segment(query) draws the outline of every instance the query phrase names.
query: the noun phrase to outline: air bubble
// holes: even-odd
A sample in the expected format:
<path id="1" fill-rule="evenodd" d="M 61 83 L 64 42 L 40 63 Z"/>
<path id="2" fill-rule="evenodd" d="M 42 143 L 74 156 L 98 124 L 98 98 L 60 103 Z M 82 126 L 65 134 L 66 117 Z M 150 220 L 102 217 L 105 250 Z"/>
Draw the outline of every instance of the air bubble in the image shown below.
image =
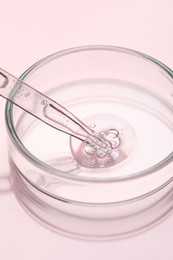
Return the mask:
<path id="1" fill-rule="evenodd" d="M 41 103 L 41 105 L 47 105 L 47 100 L 42 100 Z"/>
<path id="2" fill-rule="evenodd" d="M 106 152 L 103 150 L 99 149 L 96 151 L 96 155 L 99 157 L 101 157 L 101 158 L 106 156 Z"/>
<path id="3" fill-rule="evenodd" d="M 26 92 L 28 93 L 25 93 L 25 97 L 28 97 L 30 94 L 30 92 Z"/>
<path id="4" fill-rule="evenodd" d="M 111 130 L 107 131 L 107 135 L 111 138 L 116 138 L 119 134 L 119 132 L 115 129 L 109 129 Z"/>
<path id="5" fill-rule="evenodd" d="M 104 131 L 99 134 L 101 138 L 102 137 L 105 137 L 106 136 L 106 132 Z"/>
<path id="6" fill-rule="evenodd" d="M 131 125 L 122 119 L 116 116 L 110 115 L 95 115 L 83 120 L 90 128 L 95 125 L 94 129 L 97 134 L 94 136 L 88 136 L 87 140 L 81 143 L 81 141 L 73 137 L 70 138 L 70 146 L 72 154 L 77 163 L 81 166 L 94 169 L 100 168 L 102 169 L 119 165 L 127 159 L 134 149 L 136 144 L 136 135 Z"/>
<path id="7" fill-rule="evenodd" d="M 93 123 L 92 123 L 88 126 L 91 128 L 95 128 L 97 126 Z"/>
<path id="8" fill-rule="evenodd" d="M 89 155 L 93 155 L 97 153 L 96 152 L 94 148 L 94 146 L 93 148 L 90 144 L 86 144 L 84 148 L 85 152 Z"/>

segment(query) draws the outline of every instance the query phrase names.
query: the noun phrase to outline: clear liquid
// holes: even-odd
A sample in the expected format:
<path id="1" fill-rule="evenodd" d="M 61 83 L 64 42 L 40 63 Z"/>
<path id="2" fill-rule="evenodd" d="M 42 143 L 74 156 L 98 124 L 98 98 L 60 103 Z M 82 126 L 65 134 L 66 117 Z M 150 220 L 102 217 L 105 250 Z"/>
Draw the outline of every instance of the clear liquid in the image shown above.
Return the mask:
<path id="1" fill-rule="evenodd" d="M 127 122 L 120 118 L 113 115 L 105 114 L 95 115 L 83 120 L 89 127 L 93 129 L 97 132 L 100 139 L 107 143 L 107 147 L 103 149 L 97 146 L 94 140 L 83 142 L 81 142 L 72 137 L 70 139 L 70 146 L 72 154 L 77 163 L 82 166 L 88 168 L 101 168 L 110 167 L 121 163 L 125 161 L 133 151 L 136 145 L 136 135 L 132 127 Z"/>
<path id="2" fill-rule="evenodd" d="M 117 144 L 119 146 L 120 142 L 119 133 L 116 129 L 110 129 L 107 131 L 102 131 L 101 133 L 97 133 L 95 130 L 95 124 L 92 124 L 92 126 L 88 126 L 81 121 L 72 114 L 67 110 L 61 106 L 54 106 L 46 103 L 43 109 L 43 114 L 45 118 L 49 119 L 52 124 L 53 122 L 53 126 L 59 130 L 76 138 L 85 143 L 84 148 L 86 154 L 91 156 L 95 154 L 97 157 L 102 158 L 107 156 L 111 154 L 113 149 L 117 148 Z"/>

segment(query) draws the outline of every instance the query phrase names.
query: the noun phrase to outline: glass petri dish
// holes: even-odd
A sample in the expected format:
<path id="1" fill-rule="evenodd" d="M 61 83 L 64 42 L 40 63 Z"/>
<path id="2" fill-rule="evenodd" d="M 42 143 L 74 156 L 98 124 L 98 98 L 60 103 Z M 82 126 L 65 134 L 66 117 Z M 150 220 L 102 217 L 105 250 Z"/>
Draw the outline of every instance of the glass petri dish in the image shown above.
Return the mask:
<path id="1" fill-rule="evenodd" d="M 124 48 L 109 46 L 85 46 L 71 49 L 56 53 L 45 58 L 33 65 L 19 78 L 44 93 L 64 106 L 87 124 L 100 132 L 105 132 L 111 129 L 117 129 L 120 134 L 121 144 L 114 155 L 114 163 L 109 163 L 104 167 L 94 167 L 96 158 L 86 157 L 86 153 L 78 153 L 81 148 L 81 142 L 50 127 L 8 102 L 6 106 L 6 123 L 8 131 L 9 149 L 9 155 L 12 172 L 12 181 L 13 189 L 18 199 L 28 212 L 50 228 L 61 233 L 78 238 L 92 240 L 106 240 L 123 238 L 141 232 L 155 224 L 173 210 L 170 200 L 172 190 L 173 141 L 173 74 L 171 70 L 160 62 L 144 54 Z M 103 165 L 101 160 L 98 165 Z"/>

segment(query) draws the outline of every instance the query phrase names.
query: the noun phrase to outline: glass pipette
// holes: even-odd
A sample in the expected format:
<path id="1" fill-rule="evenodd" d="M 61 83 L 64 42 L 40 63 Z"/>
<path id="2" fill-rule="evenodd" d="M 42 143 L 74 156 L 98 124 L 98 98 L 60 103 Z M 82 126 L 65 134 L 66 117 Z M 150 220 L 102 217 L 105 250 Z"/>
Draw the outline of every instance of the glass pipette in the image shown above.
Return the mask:
<path id="1" fill-rule="evenodd" d="M 61 131 L 67 134 L 93 145 L 95 149 L 103 149 L 109 152 L 110 145 L 108 141 L 101 139 L 97 133 L 91 129 L 70 112 L 65 108 L 50 98 L 17 78 L 4 70 L 0 69 L 0 95 L 11 102 L 52 127 Z"/>

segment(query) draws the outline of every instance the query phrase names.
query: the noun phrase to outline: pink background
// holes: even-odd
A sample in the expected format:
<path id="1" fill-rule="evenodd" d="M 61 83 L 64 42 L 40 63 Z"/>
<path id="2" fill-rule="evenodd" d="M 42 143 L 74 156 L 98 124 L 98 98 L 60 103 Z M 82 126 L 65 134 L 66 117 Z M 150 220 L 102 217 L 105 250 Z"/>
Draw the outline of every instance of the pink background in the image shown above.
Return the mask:
<path id="1" fill-rule="evenodd" d="M 34 1 L 20 0 L 0 0 L 0 27 L 1 31 L 0 44 L 0 66 L 18 77 L 29 66 L 41 58 L 57 51 L 71 47 L 90 44 L 105 44 L 126 47 L 138 50 L 153 56 L 173 68 L 173 4 L 172 0 L 146 0 L 144 1 L 136 0 L 38 0 Z M 0 132 L 0 224 L 0 259 L 7 260 L 13 259 L 20 260 L 38 259 L 49 260 L 57 259 L 62 260 L 74 259 L 119 260 L 127 259 L 140 260 L 144 259 L 173 260 L 172 242 L 173 240 L 173 220 L 172 216 L 158 226 L 144 234 L 130 239 L 117 242 L 105 243 L 90 243 L 72 240 L 55 234 L 41 226 L 28 216 L 18 203 L 15 198 L 12 192 L 8 192 L 8 182 L 6 179 L 9 169 L 8 164 L 6 138 L 6 133 L 4 121 L 4 109 L 5 101 L 1 99 L 0 108 L 0 119 L 1 123 Z"/>

